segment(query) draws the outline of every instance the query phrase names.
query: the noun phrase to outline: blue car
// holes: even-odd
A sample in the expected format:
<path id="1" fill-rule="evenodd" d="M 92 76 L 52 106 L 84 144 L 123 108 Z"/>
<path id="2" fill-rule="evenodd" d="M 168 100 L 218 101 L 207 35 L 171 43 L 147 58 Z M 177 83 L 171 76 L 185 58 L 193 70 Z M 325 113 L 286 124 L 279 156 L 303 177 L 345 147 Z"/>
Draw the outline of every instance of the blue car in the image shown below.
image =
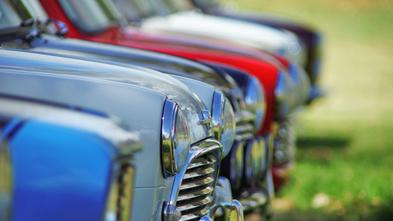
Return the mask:
<path id="1" fill-rule="evenodd" d="M 1 177 L 0 188 L 1 197 L 0 212 L 1 220 L 23 221 L 76 220 L 82 221 L 93 220 L 130 220 L 131 214 L 135 168 L 133 160 L 134 153 L 142 147 L 138 140 L 137 134 L 128 131 L 121 127 L 110 118 L 97 112 L 86 110 L 71 110 L 66 106 L 28 100 L 21 98 L 0 95 L 0 127 L 2 144 L 8 143 L 7 150 L 1 149 L 0 166 Z M 5 201 L 4 193 L 9 198 L 12 192 L 12 200 Z"/>

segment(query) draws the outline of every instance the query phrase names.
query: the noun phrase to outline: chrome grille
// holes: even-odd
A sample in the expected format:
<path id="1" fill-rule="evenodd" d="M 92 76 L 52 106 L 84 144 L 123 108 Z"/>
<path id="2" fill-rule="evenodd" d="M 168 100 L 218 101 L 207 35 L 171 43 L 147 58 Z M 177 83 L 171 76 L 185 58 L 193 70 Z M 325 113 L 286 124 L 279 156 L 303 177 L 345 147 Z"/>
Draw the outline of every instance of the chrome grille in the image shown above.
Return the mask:
<path id="1" fill-rule="evenodd" d="M 236 122 L 236 140 L 240 141 L 249 139 L 253 137 L 255 132 L 254 129 L 254 123 L 252 119 L 249 119 L 245 117 L 237 117 Z"/>
<path id="2" fill-rule="evenodd" d="M 181 220 L 192 220 L 197 219 L 203 216 L 208 214 L 214 199 L 213 192 L 214 194 L 214 188 L 216 177 L 216 165 L 217 161 L 213 155 L 207 154 L 197 158 L 191 162 L 188 166 L 181 185 L 176 204 L 178 210 L 181 214 Z"/>
<path id="3" fill-rule="evenodd" d="M 204 216 L 209 214 L 211 208 L 215 200 L 215 187 L 218 175 L 219 168 L 221 161 L 221 144 L 215 140 L 211 139 L 207 139 L 191 147 L 190 153 L 186 164 L 175 177 L 174 185 L 171 196 L 171 200 L 167 202 L 166 208 L 164 210 L 165 220 L 179 220 L 183 221 L 198 220 Z"/>

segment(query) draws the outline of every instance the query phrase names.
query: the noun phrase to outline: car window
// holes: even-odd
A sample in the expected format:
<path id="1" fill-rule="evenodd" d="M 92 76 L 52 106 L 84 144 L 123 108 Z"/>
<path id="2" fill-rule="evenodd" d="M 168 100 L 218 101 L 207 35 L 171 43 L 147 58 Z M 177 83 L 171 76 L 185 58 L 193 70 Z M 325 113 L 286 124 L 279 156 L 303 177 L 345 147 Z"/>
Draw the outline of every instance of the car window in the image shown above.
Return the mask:
<path id="1" fill-rule="evenodd" d="M 113 24 L 113 20 L 105 13 L 105 11 L 97 0 L 60 0 L 61 5 L 68 17 L 73 23 L 77 27 L 82 31 L 88 33 L 93 33 L 105 31 L 108 28 Z"/>
<path id="2" fill-rule="evenodd" d="M 2 0 L 1 2 L 0 0 L 0 29 L 2 28 L 6 28 L 19 26 L 22 21 L 22 20 L 18 15 L 14 9 L 12 8 L 10 3 L 6 0 Z"/>

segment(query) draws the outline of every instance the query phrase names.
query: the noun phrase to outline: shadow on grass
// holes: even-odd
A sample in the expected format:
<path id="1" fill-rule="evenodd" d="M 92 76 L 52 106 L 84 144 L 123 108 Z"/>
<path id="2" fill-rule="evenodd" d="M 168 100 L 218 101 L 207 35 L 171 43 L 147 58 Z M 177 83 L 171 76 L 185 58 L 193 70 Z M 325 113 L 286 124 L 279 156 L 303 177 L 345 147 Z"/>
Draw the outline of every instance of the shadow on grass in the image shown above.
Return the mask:
<path id="1" fill-rule="evenodd" d="M 393 220 L 393 197 L 379 206 L 373 206 L 369 205 L 367 210 L 365 211 L 359 208 L 346 208 L 342 211 L 340 213 L 328 212 L 320 210 L 309 210 L 304 211 L 300 210 L 293 210 L 278 212 L 275 213 L 271 221 L 334 221 L 389 221 Z"/>
<path id="2" fill-rule="evenodd" d="M 302 136 L 297 139 L 297 144 L 298 148 L 303 149 L 313 149 L 317 148 L 322 149 L 320 148 L 337 149 L 342 149 L 348 147 L 351 141 L 351 137 L 335 137 L 331 136 L 327 137 L 323 136 L 316 137 L 316 136 L 309 137 L 305 136 Z"/>
<path id="3" fill-rule="evenodd" d="M 390 199 L 380 206 L 373 209 L 371 214 L 371 218 L 373 218 L 369 220 L 387 221 L 389 221 L 393 220 L 393 198 Z"/>

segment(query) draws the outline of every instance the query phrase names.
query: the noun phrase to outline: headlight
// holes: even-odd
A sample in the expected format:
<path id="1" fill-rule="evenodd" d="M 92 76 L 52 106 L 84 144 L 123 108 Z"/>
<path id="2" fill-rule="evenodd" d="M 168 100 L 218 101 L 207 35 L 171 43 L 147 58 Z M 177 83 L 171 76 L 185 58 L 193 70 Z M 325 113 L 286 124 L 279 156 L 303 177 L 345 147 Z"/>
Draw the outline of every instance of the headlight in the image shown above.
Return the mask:
<path id="1" fill-rule="evenodd" d="M 0 144 L 0 220 L 9 220 L 10 214 L 11 199 L 12 187 L 11 163 L 10 157 L 8 149 L 4 146 Z"/>
<path id="2" fill-rule="evenodd" d="M 229 173 L 227 177 L 230 179 L 231 185 L 233 189 L 233 190 L 237 190 L 241 187 L 242 177 L 243 179 L 244 163 L 244 143 L 242 142 L 237 142 L 233 147 L 230 154 L 229 159 Z"/>
<path id="3" fill-rule="evenodd" d="M 293 91 L 291 91 L 293 87 L 290 77 L 286 74 L 282 72 L 278 73 L 278 77 L 276 86 L 275 90 L 276 104 L 276 116 L 278 119 L 282 119 L 286 117 L 290 112 L 294 101 L 293 100 L 295 95 L 291 93 Z"/>
<path id="4" fill-rule="evenodd" d="M 245 150 L 245 178 L 247 185 L 252 185 L 259 180 L 259 175 L 262 169 L 262 151 L 260 147 L 259 149 L 259 144 L 257 140 L 251 140 L 251 141 L 247 143 Z"/>
<path id="5" fill-rule="evenodd" d="M 190 138 L 190 128 L 186 119 L 184 111 L 177 104 L 170 100 L 166 100 L 163 111 L 162 122 L 161 135 L 162 163 L 164 176 L 168 176 L 175 175 L 181 165 L 185 162 L 189 149 L 191 143 Z"/>
<path id="6" fill-rule="evenodd" d="M 233 108 L 230 102 L 221 92 L 215 91 L 213 98 L 212 111 L 212 120 L 213 134 L 216 139 L 222 143 L 223 147 L 223 156 L 226 156 L 229 152 L 231 150 L 236 133 L 236 126 L 235 117 L 234 113 Z"/>
<path id="7" fill-rule="evenodd" d="M 310 82 L 304 70 L 296 64 L 292 63 L 288 68 L 288 71 L 291 77 L 296 85 L 298 92 L 297 91 L 298 96 L 297 105 L 301 105 L 305 104 L 305 103 L 309 97 L 310 91 Z"/>
<path id="8" fill-rule="evenodd" d="M 264 138 L 259 138 L 258 142 L 259 148 L 261 151 L 261 166 L 259 176 L 260 179 L 259 180 L 265 179 L 270 162 L 269 151 L 269 145 L 265 140 Z"/>
<path id="9" fill-rule="evenodd" d="M 132 202 L 133 198 L 134 170 L 131 165 L 125 164 L 120 167 L 115 169 L 112 179 L 107 201 L 107 206 L 105 214 L 105 221 L 127 221 L 131 219 Z"/>
<path id="10" fill-rule="evenodd" d="M 245 102 L 247 110 L 254 114 L 255 114 L 255 126 L 257 132 L 260 128 L 261 128 L 263 119 L 264 119 L 266 107 L 265 100 L 265 98 L 262 86 L 256 78 L 252 77 L 248 82 L 248 83 L 245 94 Z"/>

